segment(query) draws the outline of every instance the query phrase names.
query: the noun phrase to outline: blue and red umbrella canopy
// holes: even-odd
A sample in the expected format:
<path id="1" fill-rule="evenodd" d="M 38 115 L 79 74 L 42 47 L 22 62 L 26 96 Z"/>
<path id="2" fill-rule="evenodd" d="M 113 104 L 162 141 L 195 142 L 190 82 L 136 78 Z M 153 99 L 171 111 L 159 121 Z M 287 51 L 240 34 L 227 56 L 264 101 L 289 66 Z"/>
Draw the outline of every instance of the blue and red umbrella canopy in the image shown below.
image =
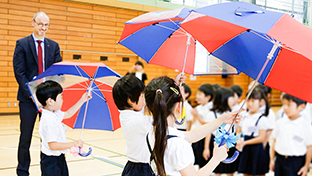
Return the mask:
<path id="1" fill-rule="evenodd" d="M 65 62 L 60 62 L 53 65 L 43 73 L 38 76 L 32 81 L 28 83 L 29 90 L 31 91 L 33 97 L 35 98 L 35 89 L 37 85 L 46 80 L 54 80 L 63 86 L 63 105 L 61 110 L 65 111 L 75 104 L 89 88 L 92 92 L 92 99 L 89 100 L 88 107 L 86 102 L 77 113 L 70 118 L 62 120 L 64 123 L 72 128 L 82 128 L 83 119 L 86 108 L 87 108 L 84 128 L 89 129 L 107 130 L 112 131 L 117 129 L 120 127 L 119 112 L 114 102 L 112 95 L 112 88 L 115 82 L 121 76 L 117 73 L 102 63 L 87 63 Z"/>
<path id="2" fill-rule="evenodd" d="M 195 62 L 197 62 L 200 54 L 195 53 L 198 48 L 196 41 L 183 30 L 179 24 L 190 14 L 191 10 L 185 7 L 179 9 L 163 11 L 150 12 L 137 17 L 125 23 L 125 26 L 119 42 L 120 43 L 141 57 L 148 63 L 158 65 L 177 70 L 190 74 L 202 75 L 209 74 L 238 74 L 237 69 L 232 68 L 215 57 L 211 59 L 205 58 L 199 60 L 206 62 L 206 69 L 196 68 Z M 189 46 L 187 46 L 187 42 L 189 39 Z M 199 67 L 203 67 L 201 63 Z"/>
<path id="3" fill-rule="evenodd" d="M 243 2 L 228 2 L 204 7 L 194 10 L 180 25 L 195 38 L 213 55 L 222 60 L 255 79 L 260 72 L 274 44 L 278 43 L 278 49 L 274 52 L 272 60 L 270 59 L 261 76 L 259 82 L 270 87 L 280 90 L 312 103 L 312 81 L 307 81 L 312 79 L 312 46 L 312 29 L 300 23 L 287 14 L 283 13 L 270 11 L 249 3 Z"/>

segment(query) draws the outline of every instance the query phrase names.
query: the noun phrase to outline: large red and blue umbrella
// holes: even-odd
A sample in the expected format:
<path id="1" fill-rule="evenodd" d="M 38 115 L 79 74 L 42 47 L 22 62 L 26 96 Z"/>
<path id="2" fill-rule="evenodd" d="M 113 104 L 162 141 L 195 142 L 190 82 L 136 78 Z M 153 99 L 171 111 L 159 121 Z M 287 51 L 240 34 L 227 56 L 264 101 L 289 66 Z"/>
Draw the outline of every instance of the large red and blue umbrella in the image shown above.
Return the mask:
<path id="1" fill-rule="evenodd" d="M 243 2 L 228 2 L 204 7 L 194 10 L 180 25 L 203 45 L 210 53 L 265 85 L 282 91 L 312 103 L 312 49 L 312 29 L 300 23 L 287 14 L 278 12 L 270 11 L 249 3 Z"/>
<path id="2" fill-rule="evenodd" d="M 55 64 L 38 76 L 31 82 L 27 83 L 33 97 L 35 100 L 35 89 L 37 85 L 46 80 L 53 80 L 58 82 L 63 88 L 63 102 L 62 111 L 66 111 L 78 101 L 85 92 L 90 91 L 92 92 L 92 98 L 82 105 L 82 106 L 78 112 L 70 118 L 63 120 L 63 123 L 74 129 L 92 129 L 113 131 L 120 128 L 119 113 L 118 109 L 115 104 L 112 95 L 112 88 L 114 84 L 121 76 L 117 73 L 102 63 L 89 63 L 67 62 L 60 62 Z M 81 137 L 82 139 L 82 132 Z"/>
<path id="3" fill-rule="evenodd" d="M 237 74 L 237 70 L 214 57 L 206 59 L 207 68 L 212 68 L 209 70 L 197 71 L 195 64 L 195 58 L 197 44 L 195 39 L 184 30 L 179 24 L 190 14 L 191 10 L 185 7 L 180 9 L 150 12 L 137 17 L 125 23 L 125 26 L 119 42 L 118 42 L 132 51 L 142 58 L 148 63 L 162 66 L 180 71 L 184 73 L 201 75 L 202 74 Z"/>

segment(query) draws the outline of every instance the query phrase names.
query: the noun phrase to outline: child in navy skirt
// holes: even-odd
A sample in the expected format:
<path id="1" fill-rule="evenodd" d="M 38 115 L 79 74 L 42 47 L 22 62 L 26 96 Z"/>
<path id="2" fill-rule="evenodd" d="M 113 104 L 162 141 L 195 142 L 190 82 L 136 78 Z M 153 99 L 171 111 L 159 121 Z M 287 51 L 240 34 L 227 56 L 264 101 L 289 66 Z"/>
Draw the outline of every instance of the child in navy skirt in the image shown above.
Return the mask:
<path id="1" fill-rule="evenodd" d="M 234 93 L 233 89 L 227 88 L 218 88 L 216 91 L 215 98 L 213 102 L 213 107 L 209 113 L 207 114 L 209 121 L 210 122 L 216 119 L 226 113 L 230 112 L 232 107 L 236 104 Z M 221 162 L 215 169 L 214 172 L 216 176 L 220 176 L 221 174 L 225 173 L 229 176 L 235 175 L 234 174 L 234 172 L 237 171 L 239 158 L 234 161 L 234 162 L 226 164 Z M 213 153 L 214 140 L 216 131 L 214 131 L 211 135 L 211 137 L 206 137 L 205 148 L 203 155 L 203 157 L 204 157 L 208 158 Z M 235 153 L 236 149 L 235 147 L 234 147 L 229 150 L 228 155 L 231 157 Z M 228 123 L 225 127 L 226 131 L 231 126 Z M 235 132 L 235 126 L 232 126 L 231 132 Z M 210 150 L 209 152 L 209 156 L 208 155 L 207 150 Z M 209 145 L 209 149 L 208 148 Z"/>
<path id="2" fill-rule="evenodd" d="M 268 120 L 266 117 L 267 113 L 263 114 L 259 111 L 261 104 L 266 103 L 266 108 L 270 108 L 268 102 L 262 90 L 258 89 L 254 89 L 247 101 L 247 108 L 248 110 L 246 114 L 243 118 L 237 131 L 239 133 L 241 132 L 242 136 L 244 136 L 243 140 L 240 139 L 237 143 L 236 148 L 241 151 L 241 156 L 238 169 L 238 173 L 243 173 L 246 175 L 265 175 L 269 170 L 269 163 L 270 161 L 268 144 L 264 148 L 263 143 L 266 137 L 266 131 L 269 127 Z"/>

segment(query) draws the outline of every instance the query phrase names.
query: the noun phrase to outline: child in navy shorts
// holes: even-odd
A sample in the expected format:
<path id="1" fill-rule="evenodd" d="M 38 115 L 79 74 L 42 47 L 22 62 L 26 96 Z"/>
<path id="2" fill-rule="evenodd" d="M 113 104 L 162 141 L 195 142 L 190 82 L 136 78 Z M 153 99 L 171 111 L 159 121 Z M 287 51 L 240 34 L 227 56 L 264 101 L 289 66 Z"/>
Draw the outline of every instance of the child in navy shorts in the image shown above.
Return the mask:
<path id="1" fill-rule="evenodd" d="M 271 152 L 270 169 L 275 172 L 275 176 L 288 176 L 303 175 L 307 175 L 311 159 L 312 151 L 312 128 L 309 122 L 304 117 L 299 114 L 305 108 L 306 102 L 302 100 L 288 94 L 283 94 L 282 101 L 284 112 L 287 116 L 278 120 L 276 123 L 276 128 L 272 131 L 273 139 L 273 143 Z"/>

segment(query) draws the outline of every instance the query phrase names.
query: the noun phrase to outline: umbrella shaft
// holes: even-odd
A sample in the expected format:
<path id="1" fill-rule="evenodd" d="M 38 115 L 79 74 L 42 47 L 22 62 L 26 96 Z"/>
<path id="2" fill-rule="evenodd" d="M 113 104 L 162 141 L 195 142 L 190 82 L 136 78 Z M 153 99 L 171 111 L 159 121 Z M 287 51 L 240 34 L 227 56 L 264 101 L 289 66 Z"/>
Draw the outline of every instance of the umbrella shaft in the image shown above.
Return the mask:
<path id="1" fill-rule="evenodd" d="M 249 98 L 251 94 L 251 93 L 255 87 L 257 82 L 258 82 L 259 79 L 263 72 L 269 61 L 273 56 L 273 55 L 278 47 L 280 46 L 280 43 L 276 41 L 273 46 L 266 60 L 266 61 L 262 67 L 254 83 L 253 84 L 251 89 L 249 90 L 247 95 L 236 116 L 235 117 L 230 127 L 227 132 L 229 133 L 232 128 L 234 125 L 237 118 L 237 117 L 242 110 L 246 102 Z"/>

